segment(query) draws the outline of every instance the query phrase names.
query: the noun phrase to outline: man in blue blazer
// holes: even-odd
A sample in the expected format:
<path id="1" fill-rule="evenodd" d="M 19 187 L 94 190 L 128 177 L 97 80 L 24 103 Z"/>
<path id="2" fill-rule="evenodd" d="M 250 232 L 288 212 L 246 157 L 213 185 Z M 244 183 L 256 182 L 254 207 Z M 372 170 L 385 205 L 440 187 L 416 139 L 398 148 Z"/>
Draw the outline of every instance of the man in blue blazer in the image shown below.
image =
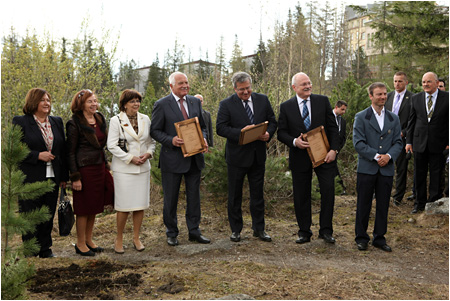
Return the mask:
<path id="1" fill-rule="evenodd" d="M 252 83 L 250 75 L 244 72 L 238 72 L 233 75 L 232 80 L 236 93 L 220 102 L 217 118 L 216 129 L 218 135 L 227 138 L 226 149 L 226 160 L 228 168 L 228 217 L 232 233 L 230 240 L 236 242 L 241 241 L 240 233 L 243 227 L 242 207 L 242 191 L 244 179 L 247 174 L 250 191 L 250 209 L 252 220 L 253 235 L 264 241 L 271 241 L 271 237 L 265 232 L 263 186 L 264 180 L 267 143 L 276 131 L 277 124 L 273 110 L 267 96 L 262 94 L 252 93 L 251 83 Z M 265 122 L 269 121 L 267 131 L 255 141 L 244 145 L 239 145 L 240 131 L 250 125 Z"/>
<path id="2" fill-rule="evenodd" d="M 303 135 L 309 131 L 323 125 L 330 145 L 330 149 L 325 158 L 324 163 L 314 169 L 320 185 L 321 201 L 319 237 L 328 243 L 334 243 L 332 220 L 334 211 L 335 191 L 334 179 L 336 174 L 336 154 L 339 147 L 339 140 L 338 127 L 328 97 L 312 93 L 312 85 L 309 76 L 301 72 L 294 75 L 292 79 L 292 88 L 297 93 L 294 97 L 280 104 L 280 113 L 278 123 L 278 139 L 289 147 L 289 167 L 292 172 L 294 203 L 297 222 L 299 227 L 297 243 L 301 244 L 309 242 L 312 235 L 311 226 L 312 222 L 311 201 L 312 163 L 307 151 L 309 144 L 303 139 Z"/>
<path id="3" fill-rule="evenodd" d="M 174 123 L 187 119 L 198 117 L 204 137 L 206 137 L 206 128 L 202 117 L 201 104 L 200 100 L 192 96 L 188 95 L 189 89 L 189 83 L 186 75 L 180 72 L 175 72 L 170 75 L 169 80 L 170 86 L 172 93 L 156 102 L 153 109 L 150 130 L 151 136 L 162 145 L 159 160 L 159 166 L 161 169 L 164 198 L 163 215 L 164 223 L 166 227 L 167 243 L 171 246 L 178 246 L 177 206 L 180 186 L 183 175 L 186 187 L 186 221 L 189 232 L 189 240 L 201 243 L 210 243 L 210 240 L 202 235 L 199 226 L 201 217 L 200 200 L 200 185 L 201 171 L 204 167 L 204 157 L 202 153 L 189 157 L 184 158 L 181 148 L 184 142 L 177 134 Z"/>
<path id="4" fill-rule="evenodd" d="M 357 207 L 355 225 L 355 240 L 359 250 L 367 250 L 370 238 L 367 232 L 374 191 L 376 199 L 376 213 L 372 245 L 387 252 L 393 251 L 386 243 L 385 235 L 387 231 L 387 224 L 389 203 L 395 170 L 394 163 L 403 149 L 401 137 L 401 129 L 399 117 L 384 108 L 387 97 L 387 87 L 382 83 L 376 82 L 369 86 L 368 90 L 372 105 L 368 108 L 356 114 L 353 129 L 353 143 L 358 155 L 357 178 Z"/>
<path id="5" fill-rule="evenodd" d="M 423 75 L 422 82 L 422 86 L 424 91 L 412 96 L 411 109 L 407 128 L 406 145 L 406 152 L 410 151 L 414 153 L 414 164 L 416 180 L 416 199 L 412 213 L 423 211 L 427 202 L 433 202 L 442 197 L 443 188 L 440 184 L 445 162 L 444 150 L 448 150 L 449 142 L 449 93 L 438 89 L 439 81 L 437 75 L 432 72 L 428 72 Z M 430 174 L 429 185 L 429 196 L 427 199 L 427 186 L 426 188 L 428 170 Z"/>

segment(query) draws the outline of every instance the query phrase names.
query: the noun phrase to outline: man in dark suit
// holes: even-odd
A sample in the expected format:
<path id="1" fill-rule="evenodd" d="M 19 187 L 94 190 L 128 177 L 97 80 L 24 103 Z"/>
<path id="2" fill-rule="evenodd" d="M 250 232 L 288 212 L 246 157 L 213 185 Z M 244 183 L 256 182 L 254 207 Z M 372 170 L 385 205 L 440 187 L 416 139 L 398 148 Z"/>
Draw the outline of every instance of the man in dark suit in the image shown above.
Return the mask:
<path id="1" fill-rule="evenodd" d="M 342 117 L 345 113 L 348 106 L 346 102 L 342 100 L 338 100 L 335 105 L 333 112 L 334 115 L 336 120 L 336 124 L 338 125 L 339 135 L 339 146 L 336 153 L 336 174 L 339 178 L 338 183 L 342 186 L 343 190 L 341 194 L 341 195 L 345 195 L 346 193 L 346 188 L 343 182 L 339 169 L 337 162 L 337 158 L 338 154 L 345 145 L 346 141 L 346 120 Z"/>
<path id="2" fill-rule="evenodd" d="M 294 204 L 297 221 L 299 227 L 297 243 L 301 244 L 309 242 L 312 235 L 311 226 L 312 221 L 311 210 L 311 197 L 312 165 L 307 149 L 310 145 L 303 139 L 302 134 L 323 125 L 330 145 L 330 150 L 324 159 L 324 163 L 314 169 L 319 181 L 321 197 L 320 226 L 319 237 L 330 243 L 335 243 L 335 239 L 332 235 L 333 231 L 332 222 L 335 198 L 334 193 L 335 189 L 334 182 L 336 171 L 335 157 L 339 145 L 338 128 L 328 97 L 321 95 L 312 94 L 312 84 L 308 76 L 304 73 L 298 73 L 292 77 L 292 87 L 297 95 L 280 105 L 280 113 L 278 123 L 278 139 L 289 147 L 289 166 L 292 172 Z"/>
<path id="3" fill-rule="evenodd" d="M 167 243 L 172 246 L 178 245 L 177 237 L 179 232 L 177 225 L 177 206 L 180 186 L 183 175 L 186 187 L 186 222 L 189 232 L 189 240 L 201 243 L 210 243 L 210 240 L 202 235 L 199 226 L 201 217 L 200 202 L 200 185 L 201 171 L 204 167 L 204 159 L 203 154 L 199 154 L 185 158 L 182 153 L 181 147 L 184 142 L 177 134 L 174 123 L 191 118 L 198 117 L 203 133 L 206 137 L 205 124 L 202 117 L 200 100 L 192 96 L 188 95 L 189 89 L 189 83 L 186 75 L 180 72 L 175 72 L 170 75 L 169 80 L 170 86 L 172 93 L 156 102 L 153 108 L 150 131 L 151 136 L 162 145 L 160 153 L 159 164 L 161 171 L 164 196 L 163 217 L 166 228 Z"/>
<path id="4" fill-rule="evenodd" d="M 374 191 L 376 199 L 376 213 L 372 245 L 387 252 L 393 251 L 386 243 L 385 235 L 387 231 L 387 222 L 389 205 L 394 173 L 395 173 L 394 162 L 403 150 L 400 133 L 401 129 L 399 117 L 384 108 L 387 95 L 387 90 L 385 84 L 377 82 L 369 86 L 368 90 L 372 105 L 368 108 L 356 114 L 353 129 L 353 144 L 358 155 L 357 178 L 357 207 L 355 223 L 355 240 L 359 251 L 367 250 L 370 238 L 367 232 Z"/>
<path id="5" fill-rule="evenodd" d="M 200 99 L 202 107 L 202 116 L 206 126 L 206 132 L 207 136 L 205 137 L 208 143 L 208 147 L 213 147 L 213 135 L 212 122 L 210 113 L 203 108 L 204 104 L 204 100 L 202 95 L 198 94 L 193 97 Z"/>
<path id="6" fill-rule="evenodd" d="M 385 106 L 385 108 L 399 117 L 401 126 L 401 135 L 404 149 L 406 145 L 406 132 L 408 121 L 411 105 L 412 93 L 406 90 L 408 83 L 407 74 L 401 71 L 400 71 L 395 74 L 393 79 L 395 91 L 389 92 L 387 95 L 387 100 Z M 399 206 L 401 203 L 406 191 L 408 164 L 408 160 L 405 151 L 402 151 L 395 162 L 396 169 L 395 186 L 395 194 L 392 196 L 394 205 Z"/>
<path id="7" fill-rule="evenodd" d="M 433 202 L 442 197 L 442 188 L 440 184 L 445 162 L 444 150 L 448 149 L 449 141 L 449 93 L 438 89 L 439 80 L 436 74 L 432 72 L 428 72 L 423 75 L 422 81 L 423 91 L 417 94 L 412 97 L 411 109 L 407 129 L 406 144 L 406 152 L 410 151 L 414 153 L 414 161 L 416 185 L 416 199 L 412 213 L 423 211 L 427 202 Z M 430 174 L 429 185 L 429 196 L 427 199 L 427 190 L 426 185 L 428 170 Z"/>
<path id="8" fill-rule="evenodd" d="M 267 143 L 276 131 L 277 123 L 271 105 L 267 96 L 262 94 L 252 93 L 251 76 L 244 72 L 238 72 L 233 75 L 232 80 L 236 93 L 221 101 L 218 112 L 216 125 L 217 135 L 227 138 L 226 147 L 226 160 L 228 168 L 228 216 L 232 234 L 230 239 L 235 242 L 241 241 L 240 233 L 243 227 L 242 208 L 242 191 L 244 178 L 247 174 L 250 191 L 250 209 L 252 220 L 253 235 L 264 241 L 271 241 L 271 237 L 265 232 L 263 186 L 264 180 Z M 269 121 L 267 131 L 255 141 L 244 145 L 239 145 L 240 131 L 253 124 L 257 124 Z"/>

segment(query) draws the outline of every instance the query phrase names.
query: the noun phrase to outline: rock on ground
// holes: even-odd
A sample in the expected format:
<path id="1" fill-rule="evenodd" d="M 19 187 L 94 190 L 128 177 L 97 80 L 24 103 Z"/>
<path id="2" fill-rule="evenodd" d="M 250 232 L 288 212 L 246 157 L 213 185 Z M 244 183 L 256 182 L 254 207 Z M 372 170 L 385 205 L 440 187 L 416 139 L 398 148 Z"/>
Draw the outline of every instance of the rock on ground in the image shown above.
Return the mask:
<path id="1" fill-rule="evenodd" d="M 449 198 L 443 198 L 431 203 L 427 203 L 425 208 L 425 212 L 428 214 L 449 214 Z"/>

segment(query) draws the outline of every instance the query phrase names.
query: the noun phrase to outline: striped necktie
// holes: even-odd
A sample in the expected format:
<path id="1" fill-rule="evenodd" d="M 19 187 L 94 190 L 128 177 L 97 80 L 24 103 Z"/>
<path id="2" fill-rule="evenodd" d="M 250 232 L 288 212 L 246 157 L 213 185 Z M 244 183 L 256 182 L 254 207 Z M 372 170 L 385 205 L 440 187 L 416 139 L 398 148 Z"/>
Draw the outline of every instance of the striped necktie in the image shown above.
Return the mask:
<path id="1" fill-rule="evenodd" d="M 309 111 L 307 105 L 306 106 L 307 99 L 305 100 L 303 100 L 303 110 L 302 115 L 304 124 L 306 128 L 306 130 L 309 130 L 310 126 L 310 122 Z"/>
<path id="2" fill-rule="evenodd" d="M 245 109 L 249 118 L 249 119 L 252 125 L 253 123 L 254 125 L 254 117 L 252 112 L 248 104 L 248 100 L 244 100 L 245 105 Z"/>
<path id="3" fill-rule="evenodd" d="M 428 110 L 428 119 L 430 119 L 432 117 L 433 113 L 434 109 L 433 111 L 432 105 L 433 105 L 432 99 L 432 95 L 428 95 L 428 104 L 427 102 Z"/>

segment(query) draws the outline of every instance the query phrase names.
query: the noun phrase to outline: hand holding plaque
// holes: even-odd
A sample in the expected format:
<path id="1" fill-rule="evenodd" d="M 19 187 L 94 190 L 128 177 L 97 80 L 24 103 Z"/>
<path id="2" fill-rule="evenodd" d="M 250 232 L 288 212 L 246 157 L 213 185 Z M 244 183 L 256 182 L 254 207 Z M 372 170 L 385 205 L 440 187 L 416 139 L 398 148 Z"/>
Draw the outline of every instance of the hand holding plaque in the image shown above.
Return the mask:
<path id="1" fill-rule="evenodd" d="M 304 140 L 308 142 L 309 146 L 307 150 L 314 168 L 323 164 L 328 152 L 329 152 L 330 148 L 328 140 L 323 125 L 308 132 L 302 136 Z"/>
<path id="2" fill-rule="evenodd" d="M 184 143 L 181 146 L 184 157 L 188 157 L 207 151 L 207 147 L 200 126 L 199 122 L 198 117 L 193 118 L 174 123 L 178 137 L 182 139 Z"/>
<path id="3" fill-rule="evenodd" d="M 265 121 L 265 122 L 255 125 L 248 126 L 242 129 L 241 132 L 239 141 L 239 145 L 244 145 L 257 140 L 260 136 L 265 134 L 267 130 L 268 125 L 268 121 Z"/>

